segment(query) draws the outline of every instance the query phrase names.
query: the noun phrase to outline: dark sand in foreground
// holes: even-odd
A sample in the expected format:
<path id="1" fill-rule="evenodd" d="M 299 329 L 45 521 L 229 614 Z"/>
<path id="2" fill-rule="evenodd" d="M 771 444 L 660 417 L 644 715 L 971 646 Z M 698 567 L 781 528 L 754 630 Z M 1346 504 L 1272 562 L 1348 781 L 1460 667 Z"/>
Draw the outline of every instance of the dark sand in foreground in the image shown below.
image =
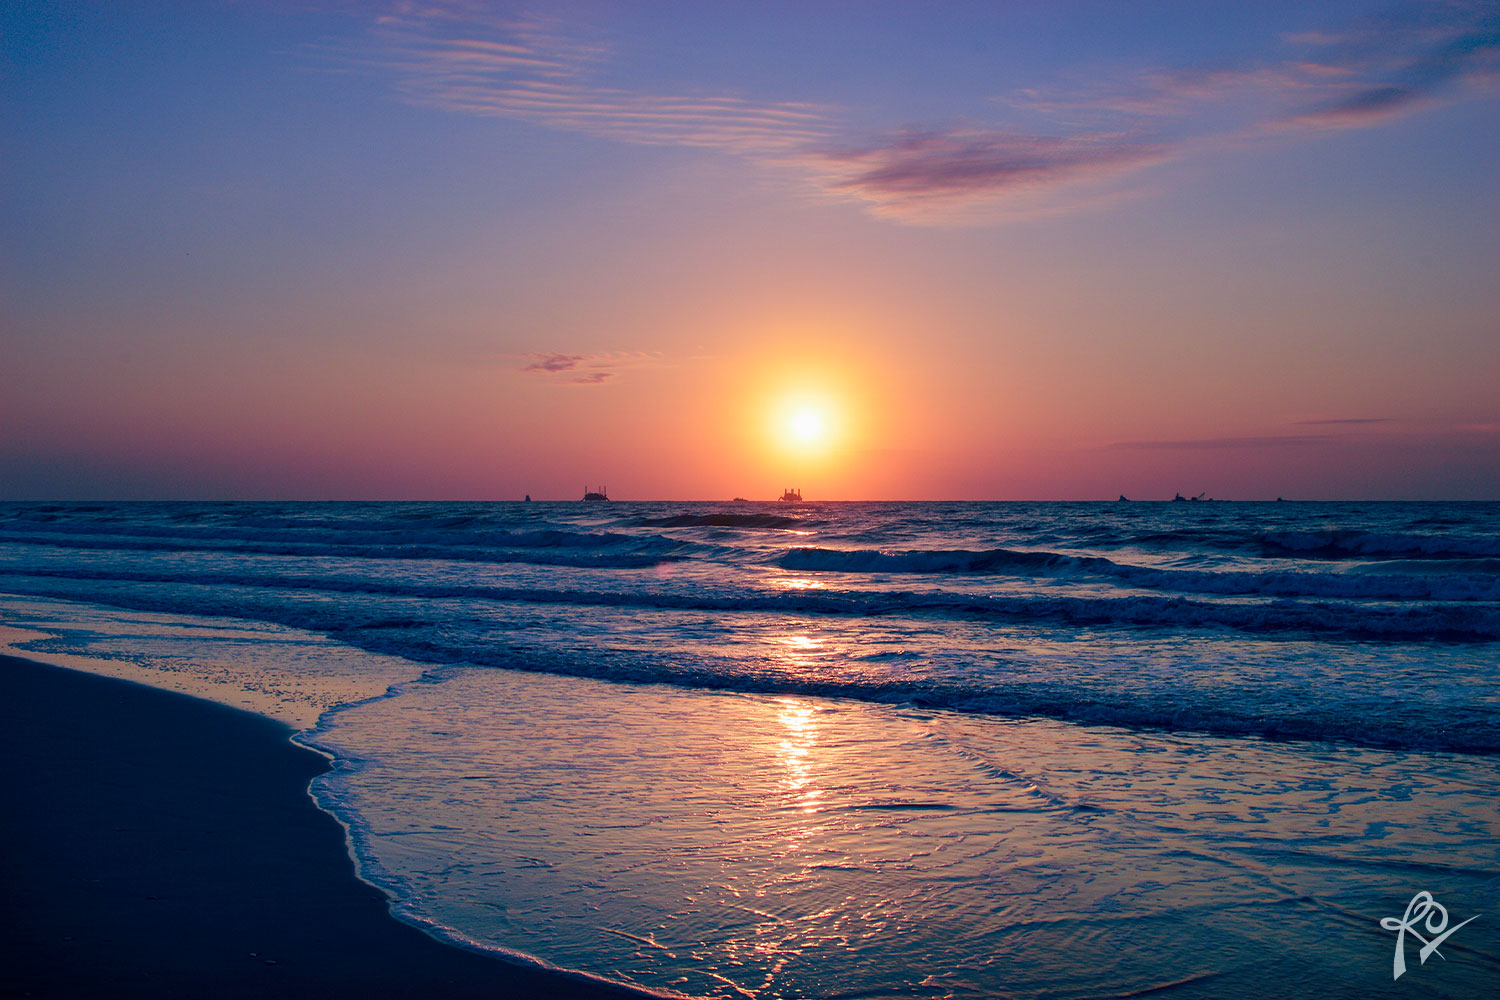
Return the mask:
<path id="1" fill-rule="evenodd" d="M 0 959 L 0 993 L 6 996 L 103 997 L 604 997 L 634 995 L 444 945 L 389 916 L 384 895 L 355 877 L 339 824 L 316 808 L 305 791 L 311 778 L 327 768 L 322 757 L 288 743 L 289 730 L 276 722 L 189 697 L 0 656 L 0 871 L 5 913 Z"/>

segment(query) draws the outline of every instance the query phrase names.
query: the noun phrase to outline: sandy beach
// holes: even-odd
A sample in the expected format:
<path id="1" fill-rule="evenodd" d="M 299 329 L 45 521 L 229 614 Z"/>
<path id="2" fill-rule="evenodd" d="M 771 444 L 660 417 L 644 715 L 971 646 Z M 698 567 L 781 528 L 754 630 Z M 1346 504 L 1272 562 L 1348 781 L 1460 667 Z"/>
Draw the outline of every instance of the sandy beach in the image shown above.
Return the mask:
<path id="1" fill-rule="evenodd" d="M 321 757 L 288 742 L 289 729 L 272 721 L 199 700 L 124 682 L 5 657 L 0 658 L 0 742 L 4 749 L 0 859 L 7 926 L 0 989 L 4 996 L 219 997 L 607 997 L 633 994 L 450 947 L 389 916 L 384 895 L 355 877 L 340 827 L 305 794 L 309 780 L 327 766 Z"/>

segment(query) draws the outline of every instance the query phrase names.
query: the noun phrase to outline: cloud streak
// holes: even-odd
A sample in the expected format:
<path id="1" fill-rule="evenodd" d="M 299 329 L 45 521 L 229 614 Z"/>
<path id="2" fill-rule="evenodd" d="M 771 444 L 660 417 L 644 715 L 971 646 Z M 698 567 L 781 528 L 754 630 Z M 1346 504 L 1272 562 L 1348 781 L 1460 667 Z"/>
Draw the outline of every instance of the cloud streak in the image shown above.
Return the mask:
<path id="1" fill-rule="evenodd" d="M 509 16 L 475 4 L 405 4 L 376 20 L 362 39 L 322 50 L 333 65 L 390 73 L 400 94 L 410 102 L 452 112 L 527 120 L 549 127 L 639 144 L 701 147 L 750 154 L 782 153 L 827 136 L 824 109 L 812 104 L 756 101 L 726 94 L 653 94 L 605 85 L 601 80 L 611 63 L 609 46 L 588 41 L 564 24 L 535 16 Z"/>
<path id="2" fill-rule="evenodd" d="M 1106 450 L 1209 450 L 1295 447 L 1326 443 L 1329 439 L 1327 435 L 1309 434 L 1305 435 L 1282 435 L 1223 437 L 1200 439 L 1169 439 L 1116 442 L 1106 446 Z"/>
<path id="3" fill-rule="evenodd" d="M 941 219 L 964 211 L 980 211 L 1004 196 L 1108 179 L 1162 158 L 1163 148 L 1152 141 L 1116 135 L 1069 137 L 1039 136 L 1005 131 L 967 128 L 942 131 L 902 131 L 867 146 L 821 151 L 806 159 L 831 194 L 853 198 L 868 205 L 878 214 L 894 215 L 911 221 Z"/>
<path id="4" fill-rule="evenodd" d="M 1236 65 L 1159 68 L 1119 80 L 1096 82 L 1065 90 L 1027 88 L 1003 100 L 1010 105 L 1061 117 L 1177 119 L 1186 134 L 1241 131 L 1250 135 L 1298 129 L 1333 129 L 1373 124 L 1421 105 L 1435 103 L 1457 83 L 1483 84 L 1500 78 L 1500 6 L 1487 2 L 1440 2 L 1405 4 L 1337 31 L 1311 31 L 1284 36 L 1282 55 Z"/>
<path id="5" fill-rule="evenodd" d="M 599 385 L 616 377 L 626 369 L 645 365 L 655 360 L 655 356 L 622 352 L 596 355 L 542 352 L 523 355 L 525 362 L 519 365 L 519 370 L 556 383 L 570 385 Z"/>
<path id="6" fill-rule="evenodd" d="M 1450 2 L 1413 5 L 1396 8 L 1379 18 L 1371 18 L 1338 35 L 1292 39 L 1321 53 L 1321 57 L 1345 68 L 1351 76 L 1351 92 L 1340 94 L 1290 116 L 1286 121 L 1295 126 L 1349 127 L 1371 124 L 1437 101 L 1453 84 L 1464 81 L 1479 83 L 1500 78 L 1500 11 L 1495 4 Z"/>
<path id="7" fill-rule="evenodd" d="M 1236 449 L 1270 449 L 1330 444 L 1366 439 L 1369 435 L 1359 435 L 1357 431 L 1364 428 L 1399 423 L 1394 417 L 1353 417 L 1298 420 L 1290 424 L 1295 427 L 1325 427 L 1331 429 L 1326 432 L 1221 437 L 1197 439 L 1163 439 L 1114 442 L 1104 446 L 1105 450 L 1213 450 Z M 1341 429 L 1349 429 L 1350 433 L 1336 433 Z"/>

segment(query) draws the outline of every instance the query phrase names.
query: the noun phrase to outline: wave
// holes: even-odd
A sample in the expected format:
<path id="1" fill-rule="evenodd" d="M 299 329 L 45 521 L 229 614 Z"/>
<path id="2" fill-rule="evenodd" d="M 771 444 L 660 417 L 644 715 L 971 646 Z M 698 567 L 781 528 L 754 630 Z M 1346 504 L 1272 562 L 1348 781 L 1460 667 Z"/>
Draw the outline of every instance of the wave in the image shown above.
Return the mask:
<path id="1" fill-rule="evenodd" d="M 642 519 L 634 523 L 644 526 L 659 527 L 730 527 L 780 529 L 790 528 L 803 523 L 799 518 L 773 514 L 712 513 L 708 514 L 684 514 Z"/>
<path id="2" fill-rule="evenodd" d="M 1051 622 L 1074 626 L 1169 628 L 1394 641 L 1488 642 L 1500 638 L 1500 608 L 1490 604 L 1358 604 L 1280 599 L 1255 602 L 1218 602 L 1152 595 L 1105 597 L 1000 594 L 980 595 L 941 591 L 743 591 L 716 594 L 697 588 L 682 591 L 642 590 L 618 591 L 439 583 L 330 577 L 91 570 L 84 574 L 64 570 L 4 568 L 0 575 L 10 590 L 61 596 L 30 580 L 66 580 L 83 586 L 112 583 L 184 585 L 202 588 L 225 587 L 335 594 L 361 594 L 428 599 L 552 604 L 668 610 L 733 611 L 852 616 L 918 616 L 1020 623 Z"/>
<path id="3" fill-rule="evenodd" d="M 1083 525 L 1063 534 L 1027 533 L 1030 540 L 1040 543 L 1067 538 L 1072 547 L 1103 549 L 1135 548 L 1162 551 L 1241 554 L 1256 556 L 1335 560 L 1417 557 L 1453 559 L 1500 556 L 1500 539 L 1491 534 L 1429 533 L 1402 530 L 1380 531 L 1350 528 L 1261 530 L 1245 525 L 1185 525 L 1165 530 L 1111 524 Z M 1478 528 L 1471 519 L 1420 519 L 1408 523 L 1407 528 Z"/>
<path id="4" fill-rule="evenodd" d="M 908 550 L 891 552 L 872 549 L 845 550 L 816 547 L 799 547 L 786 551 L 775 563 L 783 569 L 808 572 L 881 573 L 1000 573 L 1020 569 L 1038 570 L 1113 565 L 1109 560 L 1098 557 L 1077 557 L 1051 552 L 1040 552 L 999 548 L 986 550 Z"/>
<path id="5" fill-rule="evenodd" d="M 1500 538 L 1466 537 L 1401 533 L 1389 533 L 1342 529 L 1328 529 L 1316 531 L 1288 531 L 1266 532 L 1259 539 L 1264 548 L 1275 552 L 1292 553 L 1299 557 L 1333 559 L 1418 557 L 1432 559 L 1470 559 L 1478 557 L 1500 557 Z"/>
<path id="6" fill-rule="evenodd" d="M 406 545 L 455 547 L 494 546 L 537 548 L 579 548 L 638 542 L 644 538 L 674 541 L 660 536 L 604 531 L 578 531 L 559 528 L 477 528 L 456 533 L 451 525 L 394 525 L 350 527 L 303 524 L 281 527 L 269 533 L 265 528 L 241 524 L 211 527 L 185 527 L 181 525 L 129 525 L 127 531 L 112 523 L 90 523 L 61 526 L 27 525 L 25 532 L 0 528 L 0 541 L 14 541 L 29 544 L 53 544 L 61 546 L 100 540 L 123 545 L 148 538 L 185 548 L 218 542 L 279 545 L 314 544 L 353 546 L 365 545 L 391 549 Z"/>
<path id="7" fill-rule="evenodd" d="M 1016 549 L 879 550 L 797 547 L 774 557 L 771 564 L 792 571 L 864 574 L 925 574 L 1047 576 L 1079 575 L 1119 581 L 1133 587 L 1193 594 L 1336 598 L 1381 600 L 1500 601 L 1500 560 L 1489 558 L 1433 558 L 1362 564 L 1346 572 L 1324 573 L 1301 570 L 1257 571 L 1213 571 L 1136 566 L 1101 557 Z M 442 531 L 349 532 L 313 540 L 244 538 L 240 529 L 184 536 L 179 528 L 139 536 L 98 533 L 60 536 L 0 531 L 0 542 L 65 549 L 149 552 L 207 552 L 276 556 L 388 560 L 421 560 L 500 564 L 515 563 L 601 569 L 639 569 L 688 560 L 733 560 L 750 555 L 740 549 L 660 535 L 559 530 L 471 531 L 456 537 Z M 686 515 L 655 520 L 707 525 L 731 517 L 753 518 L 761 526 L 797 521 L 773 515 Z"/>
<path id="8" fill-rule="evenodd" d="M 801 546 L 781 554 L 773 563 L 781 568 L 795 571 L 871 574 L 977 574 L 1033 576 L 1084 575 L 1121 581 L 1137 588 L 1217 595 L 1341 598 L 1383 600 L 1500 601 L 1500 575 L 1484 571 L 1488 564 L 1471 561 L 1452 564 L 1456 572 L 1434 573 L 1427 566 L 1422 573 L 1335 574 L 1300 571 L 1213 571 L 1134 566 L 1095 556 L 1077 556 L 1053 552 L 1002 549 L 974 550 L 846 550 Z"/>
<path id="9" fill-rule="evenodd" d="M 766 505 L 360 504 L 0 504 L 0 591 L 173 613 L 256 619 L 321 632 L 358 647 L 430 663 L 512 667 L 690 687 L 831 695 L 973 712 L 1276 738 L 1343 739 L 1377 745 L 1500 753 L 1498 710 L 1483 690 L 1500 634 L 1500 505 L 1302 505 L 830 504 L 813 512 Z M 847 659 L 812 657 L 796 671 L 758 655 L 755 641 L 714 645 L 714 635 L 757 636 L 794 628 L 872 634 L 875 644 L 856 643 Z M 1426 661 L 1453 668 L 1460 689 L 1448 691 L 1424 675 L 1414 704 L 1388 705 L 1380 664 L 1418 671 Z M 1254 684 L 1191 676 L 1198 660 L 1250 665 L 1264 649 L 1273 665 Z M 1182 651 L 1184 677 L 1153 686 L 1129 660 L 1143 650 Z M 1036 662 L 1059 642 L 1078 655 L 1077 667 Z M 816 588 L 786 589 L 784 570 L 817 580 Z M 935 654 L 949 634 L 956 648 Z"/>
<path id="10" fill-rule="evenodd" d="M 1331 538 L 1348 550 L 1416 552 L 1418 536 L 1383 533 L 1283 532 L 1280 541 L 1326 557 L 1297 568 L 1258 567 L 1254 559 L 1239 558 L 1240 570 L 1135 565 L 1101 556 L 1021 548 L 888 550 L 872 548 L 797 547 L 770 556 L 720 539 L 693 539 L 653 533 L 477 523 L 474 516 L 412 510 L 376 523 L 363 518 L 340 517 L 337 530 L 299 520 L 297 530 L 246 526 L 245 521 L 284 523 L 284 517 L 239 517 L 234 525 L 135 524 L 124 526 L 97 519 L 55 530 L 30 522 L 24 530 L 0 528 L 0 544 L 47 547 L 59 550 L 221 554 L 324 559 L 440 561 L 495 565 L 516 564 L 607 570 L 641 570 L 690 560 L 726 566 L 756 561 L 799 572 L 856 574 L 1042 577 L 1112 582 L 1134 589 L 1202 596 L 1310 598 L 1329 600 L 1488 602 L 1500 600 L 1500 557 L 1459 554 L 1460 550 L 1493 548 L 1482 538 L 1447 538 L 1447 550 L 1428 542 L 1421 557 L 1346 562 L 1328 571 Z M 778 513 L 690 512 L 646 520 L 657 526 L 722 527 L 731 524 L 767 528 L 804 522 Z"/>
<path id="11" fill-rule="evenodd" d="M 522 670 L 605 680 L 759 694 L 839 698 L 968 714 L 1020 718 L 1047 718 L 1078 724 L 1110 726 L 1133 730 L 1188 731 L 1228 737 L 1351 743 L 1378 748 L 1478 754 L 1500 754 L 1500 717 L 1492 707 L 1406 704 L 1399 713 L 1364 714 L 1336 700 L 1310 705 L 1292 695 L 1279 701 L 1229 701 L 1214 692 L 1176 686 L 1172 690 L 1100 691 L 1092 684 L 1010 682 L 989 677 L 983 684 L 928 677 L 919 682 L 870 678 L 798 677 L 779 672 L 728 672 L 714 662 L 698 663 L 682 657 L 661 658 L 633 651 L 598 649 L 579 651 L 513 646 L 456 651 L 438 642 L 414 641 L 400 633 L 367 634 L 355 629 L 337 637 L 371 651 L 427 662 Z"/>
<path id="12" fill-rule="evenodd" d="M 981 715 L 1039 718 L 1141 730 L 1191 731 L 1220 736 L 1350 743 L 1383 748 L 1500 755 L 1500 717 L 1492 706 L 1410 703 L 1388 712 L 1359 711 L 1344 695 L 1306 701 L 1293 689 L 1248 692 L 1196 689 L 1189 682 L 1167 688 L 1101 689 L 1095 679 L 1041 683 L 990 676 L 973 680 L 926 676 L 919 680 L 831 674 L 797 676 L 778 670 L 747 668 L 686 654 L 550 643 L 531 646 L 520 640 L 482 641 L 476 633 L 453 629 L 453 622 L 383 615 L 342 602 L 248 604 L 237 594 L 199 595 L 190 601 L 167 593 L 95 592 L 50 595 L 147 611 L 255 619 L 320 632 L 365 651 L 438 665 L 515 669 L 629 683 L 666 684 L 684 688 L 764 694 L 833 697 Z"/>
<path id="13" fill-rule="evenodd" d="M 581 567 L 635 569 L 715 554 L 711 547 L 689 541 L 654 535 L 540 531 L 508 533 L 492 533 L 458 544 L 437 544 L 403 540 L 243 542 L 232 538 L 130 537 L 121 536 L 56 538 L 0 533 L 0 542 L 67 549 L 145 552 L 203 552 L 254 555 L 387 560 L 421 560 L 503 564 L 508 563 Z"/>

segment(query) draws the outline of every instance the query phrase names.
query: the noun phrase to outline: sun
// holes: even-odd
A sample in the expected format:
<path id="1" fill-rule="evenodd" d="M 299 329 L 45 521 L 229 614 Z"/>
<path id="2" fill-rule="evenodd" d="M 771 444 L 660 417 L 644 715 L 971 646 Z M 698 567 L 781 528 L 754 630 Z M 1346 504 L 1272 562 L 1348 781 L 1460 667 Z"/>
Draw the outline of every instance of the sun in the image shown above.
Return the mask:
<path id="1" fill-rule="evenodd" d="M 753 425 L 757 452 L 772 464 L 768 467 L 794 479 L 834 474 L 860 446 L 862 426 L 859 389 L 844 372 L 824 370 L 833 366 L 782 362 L 754 388 L 754 409 L 745 413 L 752 419 L 745 429 L 749 431 Z"/>
<path id="2" fill-rule="evenodd" d="M 823 442 L 828 433 L 828 422 L 825 414 L 818 409 L 804 407 L 793 410 L 788 419 L 786 429 L 791 442 L 804 447 L 811 447 Z"/>
<path id="3" fill-rule="evenodd" d="M 837 411 L 831 399 L 820 393 L 796 393 L 782 398 L 775 409 L 771 426 L 772 437 L 783 451 L 807 459 L 822 456 L 831 449 L 840 433 Z"/>

